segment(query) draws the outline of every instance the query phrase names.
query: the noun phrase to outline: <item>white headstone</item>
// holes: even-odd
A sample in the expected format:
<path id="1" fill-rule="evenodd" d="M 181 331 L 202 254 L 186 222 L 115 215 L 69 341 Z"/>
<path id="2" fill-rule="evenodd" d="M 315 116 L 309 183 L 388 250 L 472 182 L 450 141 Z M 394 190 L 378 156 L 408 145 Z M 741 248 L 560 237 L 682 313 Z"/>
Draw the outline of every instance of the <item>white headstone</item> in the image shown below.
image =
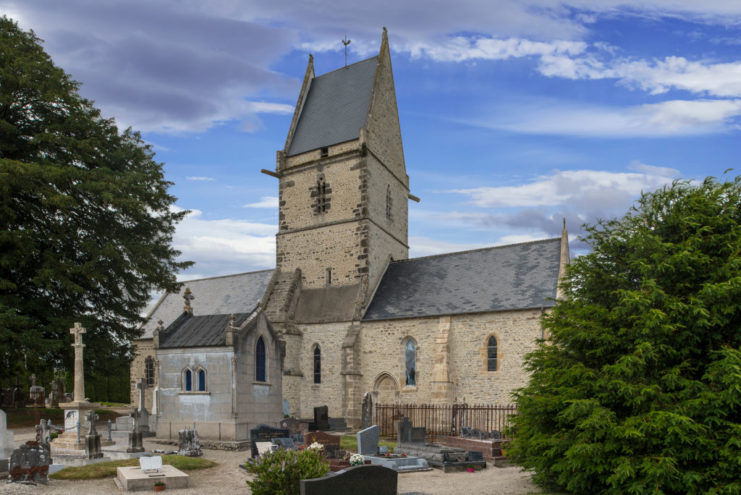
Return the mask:
<path id="1" fill-rule="evenodd" d="M 6 413 L 2 410 L 0 410 L 0 459 L 9 459 L 14 449 L 14 436 L 13 432 L 7 429 L 7 420 Z"/>
<path id="2" fill-rule="evenodd" d="M 74 409 L 65 410 L 65 416 L 64 427 L 65 431 L 75 431 L 77 427 L 77 423 L 79 419 L 78 410 Z"/>
<path id="3" fill-rule="evenodd" d="M 274 450 L 277 446 L 276 446 L 271 442 L 255 442 L 256 448 L 257 446 L 258 454 L 261 456 L 266 453 L 268 453 Z"/>
<path id="4" fill-rule="evenodd" d="M 144 456 L 139 458 L 140 462 L 140 467 L 142 471 L 146 473 L 151 472 L 159 472 L 162 468 L 162 456 Z"/>

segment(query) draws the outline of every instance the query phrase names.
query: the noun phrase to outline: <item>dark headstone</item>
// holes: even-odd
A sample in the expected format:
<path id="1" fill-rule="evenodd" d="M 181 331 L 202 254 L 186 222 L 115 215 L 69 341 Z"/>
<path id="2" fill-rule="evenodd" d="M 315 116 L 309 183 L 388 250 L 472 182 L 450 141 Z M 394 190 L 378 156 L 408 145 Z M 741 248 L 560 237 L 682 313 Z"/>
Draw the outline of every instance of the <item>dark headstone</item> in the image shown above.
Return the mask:
<path id="1" fill-rule="evenodd" d="M 361 409 L 361 429 L 365 429 L 373 424 L 372 411 L 373 413 L 373 403 L 372 394 L 369 392 L 364 395 L 362 402 Z"/>
<path id="2" fill-rule="evenodd" d="M 467 455 L 468 461 L 482 461 L 484 460 L 483 455 L 483 453 L 479 451 L 468 451 Z"/>
<path id="3" fill-rule="evenodd" d="M 411 430 L 411 443 L 424 443 L 426 435 L 426 429 L 423 427 L 413 427 Z"/>
<path id="4" fill-rule="evenodd" d="M 397 439 L 399 444 L 411 442 L 411 432 L 412 424 L 408 417 L 404 416 L 397 424 Z"/>
<path id="5" fill-rule="evenodd" d="M 289 437 L 289 430 L 284 428 L 277 428 L 262 424 L 257 427 L 250 430 L 251 454 L 253 458 L 259 455 L 256 442 L 261 442 L 272 441 L 273 438 L 285 438 Z"/>
<path id="6" fill-rule="evenodd" d="M 484 433 L 481 431 L 475 428 L 471 430 L 471 437 L 478 439 L 484 439 Z"/>
<path id="7" fill-rule="evenodd" d="M 465 426 L 461 428 L 461 436 L 465 438 L 467 438 L 471 436 L 471 432 L 472 428 L 470 427 Z"/>
<path id="8" fill-rule="evenodd" d="M 46 483 L 48 479 L 48 472 L 49 466 L 52 462 L 49 450 L 45 448 L 37 442 L 28 442 L 22 445 L 12 453 L 9 464 L 10 480 L 14 482 L 23 481 L 29 481 Z"/>
<path id="9" fill-rule="evenodd" d="M 335 459 L 343 457 L 345 451 L 341 450 L 339 445 L 330 444 L 324 446 L 324 455 L 329 459 Z"/>
<path id="10" fill-rule="evenodd" d="M 494 430 L 490 432 L 490 438 L 495 439 L 493 440 L 498 440 L 502 438 L 502 436 L 501 432 L 497 430 Z"/>
<path id="11" fill-rule="evenodd" d="M 199 437 L 195 429 L 186 429 L 178 431 L 179 445 L 178 455 L 197 457 L 202 455 Z"/>
<path id="12" fill-rule="evenodd" d="M 127 451 L 129 453 L 144 452 L 142 437 L 142 432 L 133 431 L 128 433 L 128 437 L 129 441 Z"/>
<path id="13" fill-rule="evenodd" d="M 324 477 L 300 481 L 300 495 L 333 495 L 350 493 L 354 495 L 397 495 L 397 489 L 398 473 L 391 469 L 376 465 L 362 465 L 348 468 L 342 471 L 330 474 Z"/>
<path id="14" fill-rule="evenodd" d="M 312 431 L 324 431 L 329 430 L 330 426 L 329 421 L 328 410 L 328 406 L 320 406 L 314 408 L 314 421 L 310 425 L 309 429 Z"/>

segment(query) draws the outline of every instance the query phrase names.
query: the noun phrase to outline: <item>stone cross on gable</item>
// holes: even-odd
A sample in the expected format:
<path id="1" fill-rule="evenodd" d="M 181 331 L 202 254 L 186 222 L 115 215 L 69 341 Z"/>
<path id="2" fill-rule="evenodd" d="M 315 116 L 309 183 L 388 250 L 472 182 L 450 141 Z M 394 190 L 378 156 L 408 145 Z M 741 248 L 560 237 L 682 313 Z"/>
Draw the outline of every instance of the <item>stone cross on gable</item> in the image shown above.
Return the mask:
<path id="1" fill-rule="evenodd" d="M 186 287 L 183 297 L 183 298 L 185 302 L 184 308 L 184 312 L 192 315 L 193 313 L 193 309 L 191 305 L 191 301 L 195 299 L 190 289 L 191 288 Z"/>

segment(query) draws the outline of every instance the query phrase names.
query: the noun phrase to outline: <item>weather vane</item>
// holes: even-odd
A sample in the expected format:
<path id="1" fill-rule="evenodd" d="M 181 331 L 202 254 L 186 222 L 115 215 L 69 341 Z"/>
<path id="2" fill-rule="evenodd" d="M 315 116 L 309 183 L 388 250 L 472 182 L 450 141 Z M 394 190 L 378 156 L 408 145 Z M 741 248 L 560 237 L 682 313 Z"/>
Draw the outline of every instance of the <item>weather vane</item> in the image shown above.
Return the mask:
<path id="1" fill-rule="evenodd" d="M 344 46 L 345 63 L 345 67 L 347 67 L 347 47 L 351 42 L 351 40 L 347 39 L 347 35 L 345 33 L 345 36 L 343 40 L 341 40 Z"/>

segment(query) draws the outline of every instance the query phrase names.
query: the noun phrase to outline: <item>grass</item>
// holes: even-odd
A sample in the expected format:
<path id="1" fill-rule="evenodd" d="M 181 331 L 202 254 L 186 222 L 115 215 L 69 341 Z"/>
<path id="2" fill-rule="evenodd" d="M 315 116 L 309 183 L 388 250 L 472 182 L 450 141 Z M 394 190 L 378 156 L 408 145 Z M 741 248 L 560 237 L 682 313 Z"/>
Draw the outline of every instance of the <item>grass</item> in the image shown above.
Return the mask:
<path id="1" fill-rule="evenodd" d="M 39 424 L 40 419 L 51 419 L 55 425 L 63 425 L 64 421 L 64 410 L 59 408 L 38 408 L 27 407 L 15 409 L 9 408 L 5 410 L 7 417 L 7 428 L 18 428 L 34 426 Z M 97 409 L 95 413 L 99 415 L 99 421 L 105 421 L 109 419 L 113 421 L 120 415 L 107 409 Z"/>
<path id="2" fill-rule="evenodd" d="M 101 462 L 91 464 L 84 466 L 70 466 L 50 475 L 50 478 L 64 480 L 83 480 L 116 477 L 118 467 L 135 466 L 139 465 L 139 459 L 126 459 L 122 460 Z M 163 458 L 163 464 L 168 464 L 180 470 L 186 471 L 211 468 L 217 464 L 207 459 L 175 455 L 165 455 Z"/>
<path id="3" fill-rule="evenodd" d="M 340 439 L 340 448 L 343 450 L 357 452 L 357 440 L 356 436 L 352 435 L 343 435 Z M 389 452 L 394 450 L 392 449 L 398 445 L 395 441 L 383 440 L 379 440 L 379 446 L 385 446 L 389 448 Z"/>

